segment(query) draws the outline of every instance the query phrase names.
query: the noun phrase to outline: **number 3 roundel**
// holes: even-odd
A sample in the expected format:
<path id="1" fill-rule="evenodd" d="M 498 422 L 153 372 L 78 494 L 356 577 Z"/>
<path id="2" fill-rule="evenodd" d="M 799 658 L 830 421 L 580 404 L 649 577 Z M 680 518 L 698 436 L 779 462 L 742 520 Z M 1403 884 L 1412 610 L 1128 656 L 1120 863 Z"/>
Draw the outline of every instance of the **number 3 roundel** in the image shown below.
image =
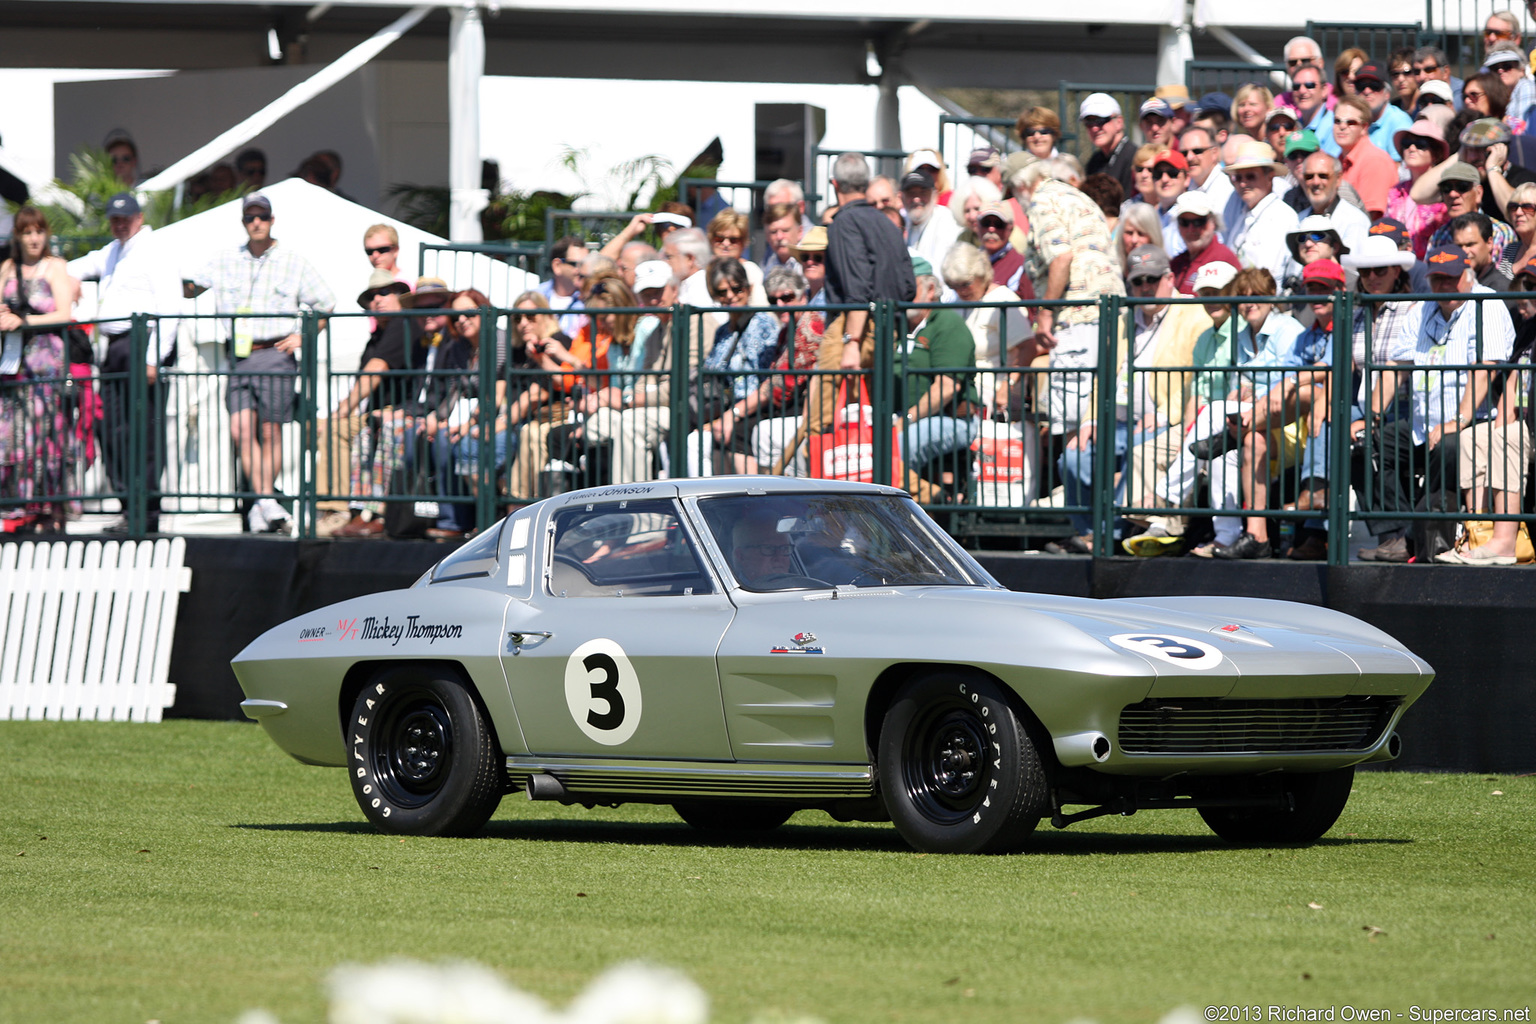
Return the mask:
<path id="1" fill-rule="evenodd" d="M 1212 644 L 1176 635 L 1137 633 L 1127 633 L 1109 637 L 1110 642 L 1129 650 L 1189 669 L 1200 670 L 1212 669 L 1222 662 L 1223 656 L 1220 650 Z"/>
<path id="2" fill-rule="evenodd" d="M 640 685 L 633 666 L 620 645 L 611 639 L 599 638 L 582 643 L 569 657 L 565 672 L 565 693 L 569 709 L 575 723 L 588 738 L 605 745 L 620 745 L 632 737 L 640 721 L 642 709 Z"/>

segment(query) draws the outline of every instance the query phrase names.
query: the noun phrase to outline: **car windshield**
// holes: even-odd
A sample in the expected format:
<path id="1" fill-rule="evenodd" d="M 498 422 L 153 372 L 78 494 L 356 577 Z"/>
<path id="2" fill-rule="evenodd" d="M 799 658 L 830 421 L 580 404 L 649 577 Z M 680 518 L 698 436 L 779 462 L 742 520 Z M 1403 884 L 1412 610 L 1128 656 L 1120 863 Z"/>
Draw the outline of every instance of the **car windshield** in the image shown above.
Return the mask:
<path id="1" fill-rule="evenodd" d="M 897 585 L 985 586 L 990 582 L 981 568 L 938 531 L 911 499 L 897 495 L 839 494 L 754 495 L 700 499 L 699 508 L 738 582 L 747 590 L 761 592 Z"/>

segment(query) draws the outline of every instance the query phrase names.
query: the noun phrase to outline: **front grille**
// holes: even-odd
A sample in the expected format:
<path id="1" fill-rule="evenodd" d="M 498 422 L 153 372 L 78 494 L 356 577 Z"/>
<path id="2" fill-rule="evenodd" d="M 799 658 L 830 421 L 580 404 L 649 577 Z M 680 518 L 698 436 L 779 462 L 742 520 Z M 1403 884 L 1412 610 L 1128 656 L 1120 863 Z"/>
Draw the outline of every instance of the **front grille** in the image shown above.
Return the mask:
<path id="1" fill-rule="evenodd" d="M 1401 700 L 1391 696 L 1349 696 L 1345 697 L 1262 700 L 1220 699 L 1151 699 L 1123 708 L 1119 724 L 1119 743 L 1123 752 L 1137 754 L 1202 754 L 1288 753 L 1365 750 L 1377 743 Z"/>

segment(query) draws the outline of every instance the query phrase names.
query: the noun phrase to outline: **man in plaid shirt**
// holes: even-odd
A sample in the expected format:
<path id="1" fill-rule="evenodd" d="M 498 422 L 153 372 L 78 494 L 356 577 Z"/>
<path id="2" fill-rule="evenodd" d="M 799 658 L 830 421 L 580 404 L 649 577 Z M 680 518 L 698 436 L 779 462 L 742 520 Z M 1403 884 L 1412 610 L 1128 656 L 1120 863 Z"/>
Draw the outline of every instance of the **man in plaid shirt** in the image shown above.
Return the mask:
<path id="1" fill-rule="evenodd" d="M 299 307 L 329 313 L 334 307 L 334 295 L 314 268 L 300 254 L 280 247 L 272 235 L 274 218 L 270 201 L 258 192 L 245 197 L 241 218 L 249 240 L 246 245 L 224 251 L 184 284 L 188 299 L 213 288 L 218 314 L 232 317 L 231 342 L 234 362 L 226 397 L 232 435 L 252 490 L 261 496 L 247 515 L 251 532 L 289 532 L 290 516 L 271 495 L 281 464 L 281 427 L 292 420 L 297 362 L 294 354 L 301 345 Z"/>

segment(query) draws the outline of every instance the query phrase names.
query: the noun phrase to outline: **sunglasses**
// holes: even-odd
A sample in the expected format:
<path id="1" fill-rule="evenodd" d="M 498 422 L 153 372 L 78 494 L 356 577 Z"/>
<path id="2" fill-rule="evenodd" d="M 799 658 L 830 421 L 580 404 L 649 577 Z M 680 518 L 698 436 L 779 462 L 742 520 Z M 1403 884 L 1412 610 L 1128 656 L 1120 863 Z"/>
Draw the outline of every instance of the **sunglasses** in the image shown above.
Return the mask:
<path id="1" fill-rule="evenodd" d="M 1313 173 L 1305 173 L 1301 176 L 1303 181 L 1332 181 L 1332 174 L 1328 172 L 1315 172 Z"/>
<path id="2" fill-rule="evenodd" d="M 1427 138 L 1415 136 L 1407 136 L 1404 140 L 1402 149 L 1415 148 L 1433 152 L 1433 141 Z"/>
<path id="3" fill-rule="evenodd" d="M 1190 229 L 1203 228 L 1209 221 L 1209 217 L 1181 217 L 1178 218 L 1178 227 L 1182 229 Z"/>
<path id="4" fill-rule="evenodd" d="M 470 320 L 478 319 L 478 313 L 471 311 L 461 311 L 451 314 L 452 318 L 457 321 Z"/>
<path id="5" fill-rule="evenodd" d="M 724 244 L 739 245 L 743 241 L 742 236 L 737 235 L 731 236 L 725 236 L 716 236 L 711 239 L 712 244 L 717 245 Z"/>
<path id="6" fill-rule="evenodd" d="M 1291 68 L 1308 65 L 1313 65 L 1319 62 L 1320 58 L 1312 57 L 1305 58 L 1289 59 L 1286 62 L 1286 66 Z"/>
<path id="7" fill-rule="evenodd" d="M 797 302 L 798 296 L 792 293 L 785 293 L 783 294 L 775 294 L 769 296 L 770 303 L 776 305 L 792 305 Z"/>
<path id="8" fill-rule="evenodd" d="M 1207 146 L 1209 147 L 1189 148 L 1183 150 L 1186 157 L 1193 158 L 1197 158 L 1201 156 L 1205 153 L 1215 148 L 1214 146 Z"/>
<path id="9" fill-rule="evenodd" d="M 272 220 L 272 214 L 244 214 L 241 219 L 243 224 L 250 224 L 256 221 L 260 221 L 267 222 Z"/>
<path id="10" fill-rule="evenodd" d="M 1135 288 L 1154 286 L 1158 284 L 1161 280 L 1161 276 L 1139 276 L 1128 280 L 1129 286 Z"/>
<path id="11" fill-rule="evenodd" d="M 1407 68 L 1392 69 L 1391 73 L 1392 77 L 1396 78 L 1405 77 L 1412 77 L 1415 70 L 1409 67 Z"/>
<path id="12" fill-rule="evenodd" d="M 1327 243 L 1332 244 L 1333 240 L 1333 235 L 1329 232 L 1312 231 L 1304 234 L 1300 240 L 1304 243 Z"/>
<path id="13" fill-rule="evenodd" d="M 749 286 L 739 286 L 727 281 L 719 282 L 715 287 L 715 292 L 718 297 L 727 298 L 731 298 L 745 294 L 749 291 Z"/>
<path id="14" fill-rule="evenodd" d="M 1484 30 L 1483 34 L 1485 38 L 1504 39 L 1513 39 L 1513 33 L 1506 30 L 1498 30 L 1489 28 Z"/>
<path id="15" fill-rule="evenodd" d="M 369 257 L 395 251 L 398 249 L 398 245 L 387 245 L 376 247 L 365 247 L 365 254 Z"/>
<path id="16" fill-rule="evenodd" d="M 1523 212 L 1529 215 L 1536 215 L 1536 204 L 1531 203 L 1509 202 L 1506 207 L 1506 212 L 1512 215 L 1517 212 Z"/>
<path id="17" fill-rule="evenodd" d="M 1377 277 L 1386 276 L 1399 268 L 1392 266 L 1382 266 L 1380 267 L 1362 267 L 1357 269 L 1360 275 L 1370 277 Z"/>
<path id="18" fill-rule="evenodd" d="M 1354 119 L 1335 119 L 1335 127 L 1357 128 L 1364 127 L 1368 124 L 1363 121 Z"/>
<path id="19" fill-rule="evenodd" d="M 1234 181 L 1241 183 L 1254 183 L 1263 181 L 1266 177 L 1265 172 L 1254 170 L 1233 172 L 1230 176 Z"/>
<path id="20" fill-rule="evenodd" d="M 1356 79 L 1356 87 L 1359 92 L 1382 92 L 1386 91 L 1386 87 L 1385 83 L 1372 79 Z"/>
<path id="21" fill-rule="evenodd" d="M 1437 63 L 1426 66 L 1415 66 L 1412 72 L 1416 75 L 1426 75 L 1434 72 L 1440 69 L 1441 65 Z"/>
<path id="22" fill-rule="evenodd" d="M 1457 181 L 1451 182 L 1443 182 L 1438 186 L 1438 190 L 1441 195 L 1449 195 L 1454 194 L 1459 195 L 1468 193 L 1478 186 L 1469 183 Z"/>
<path id="23" fill-rule="evenodd" d="M 815 265 L 821 265 L 825 263 L 825 258 L 824 254 L 818 253 L 801 253 L 798 258 L 802 265 L 810 264 Z"/>
<path id="24" fill-rule="evenodd" d="M 1003 232 L 1006 228 L 1005 223 L 996 217 L 989 216 L 981 219 L 978 223 L 978 226 L 983 229 L 990 229 L 999 232 Z"/>
<path id="25" fill-rule="evenodd" d="M 1307 91 L 1319 89 L 1323 86 L 1321 82 L 1302 83 L 1298 82 L 1292 87 L 1298 90 Z"/>
<path id="26" fill-rule="evenodd" d="M 1054 137 L 1056 133 L 1052 129 L 1041 127 L 1026 129 L 1022 137 L 1027 138 L 1038 136 L 1049 136 Z"/>
<path id="27" fill-rule="evenodd" d="M 1152 169 L 1153 179 L 1170 178 L 1176 179 L 1185 173 L 1183 170 L 1169 164 L 1159 164 Z"/>
<path id="28" fill-rule="evenodd" d="M 1112 119 L 1103 117 L 1093 116 L 1082 118 L 1083 125 L 1090 130 L 1095 130 L 1103 127 L 1109 123 Z"/>

